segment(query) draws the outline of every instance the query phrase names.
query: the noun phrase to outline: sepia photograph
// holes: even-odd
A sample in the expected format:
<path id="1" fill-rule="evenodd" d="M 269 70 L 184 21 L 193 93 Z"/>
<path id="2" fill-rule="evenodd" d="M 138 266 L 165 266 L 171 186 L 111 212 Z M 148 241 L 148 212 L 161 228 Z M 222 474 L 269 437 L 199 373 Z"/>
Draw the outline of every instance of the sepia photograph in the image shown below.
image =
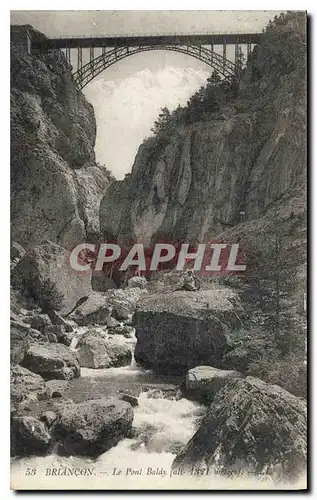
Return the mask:
<path id="1" fill-rule="evenodd" d="M 10 10 L 10 489 L 15 490 L 282 491 L 307 490 L 307 41 L 307 11 L 290 10 Z"/>

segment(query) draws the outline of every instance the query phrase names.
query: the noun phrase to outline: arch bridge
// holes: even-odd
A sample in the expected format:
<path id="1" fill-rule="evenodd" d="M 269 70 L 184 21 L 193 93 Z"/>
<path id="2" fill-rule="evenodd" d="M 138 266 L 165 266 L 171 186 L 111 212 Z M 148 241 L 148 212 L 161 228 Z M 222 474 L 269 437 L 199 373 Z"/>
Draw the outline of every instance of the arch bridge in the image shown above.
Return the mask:
<path id="1" fill-rule="evenodd" d="M 165 50 L 178 52 L 195 58 L 205 63 L 215 70 L 224 78 L 229 78 L 241 67 L 240 50 L 242 45 L 246 45 L 247 51 L 247 56 L 249 56 L 254 45 L 259 43 L 262 33 L 226 33 L 222 34 L 154 35 L 72 37 L 31 39 L 31 52 L 47 52 L 59 49 L 65 51 L 66 61 L 74 67 L 73 74 L 78 89 L 83 89 L 89 82 L 103 71 L 117 62 L 125 58 L 138 53 L 154 50 Z M 234 60 L 230 60 L 227 56 L 227 49 L 229 45 L 234 46 Z M 216 45 L 221 47 L 220 52 L 215 50 Z M 86 50 L 86 62 L 83 56 Z"/>

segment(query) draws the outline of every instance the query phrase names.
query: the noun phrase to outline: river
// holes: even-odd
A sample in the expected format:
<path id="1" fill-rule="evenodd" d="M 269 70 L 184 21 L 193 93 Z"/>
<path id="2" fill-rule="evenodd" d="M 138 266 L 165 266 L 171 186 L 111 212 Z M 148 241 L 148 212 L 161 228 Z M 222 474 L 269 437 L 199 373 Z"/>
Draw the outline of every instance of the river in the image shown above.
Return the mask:
<path id="1" fill-rule="evenodd" d="M 180 470 L 172 474 L 171 465 L 177 453 L 193 435 L 206 411 L 206 407 L 185 399 L 165 399 L 162 389 L 176 387 L 180 382 L 181 378 L 159 376 L 148 370 L 138 367 L 132 357 L 131 365 L 125 367 L 93 370 L 82 368 L 80 378 L 73 381 L 67 395 L 77 402 L 85 400 L 88 394 L 97 397 L 114 394 L 121 390 L 140 392 L 138 399 L 138 406 L 134 408 L 133 428 L 137 437 L 133 439 L 123 439 L 119 444 L 100 456 L 95 460 L 73 456 L 67 458 L 56 455 L 53 449 L 46 457 L 35 457 L 13 458 L 11 465 L 11 482 L 15 488 L 40 489 L 197 489 L 233 489 L 237 488 L 268 489 L 277 487 L 268 480 L 261 481 L 257 479 L 243 478 L 232 479 L 202 474 L 197 469 L 191 474 L 182 475 Z M 136 340 L 130 339 L 132 351 Z M 52 469 L 57 470 L 52 476 Z"/>

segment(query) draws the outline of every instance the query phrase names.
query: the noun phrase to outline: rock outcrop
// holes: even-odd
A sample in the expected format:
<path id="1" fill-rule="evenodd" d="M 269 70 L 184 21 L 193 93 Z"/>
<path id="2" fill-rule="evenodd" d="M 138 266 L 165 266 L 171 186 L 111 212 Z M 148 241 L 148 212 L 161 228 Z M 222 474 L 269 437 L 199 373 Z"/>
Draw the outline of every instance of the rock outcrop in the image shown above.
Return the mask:
<path id="1" fill-rule="evenodd" d="M 210 365 L 217 366 L 227 346 L 229 331 L 239 325 L 239 315 L 242 311 L 238 294 L 226 288 L 221 289 L 195 292 L 178 291 L 171 294 L 160 294 L 144 297 L 138 305 L 134 318 L 137 341 L 134 354 L 136 362 L 145 367 L 164 372 L 184 372 L 198 365 Z"/>
<path id="2" fill-rule="evenodd" d="M 262 476 L 269 476 L 273 481 L 283 479 L 294 480 L 301 475 L 306 466 L 306 405 L 305 401 L 292 395 L 279 387 L 274 385 L 269 385 L 258 379 L 251 377 L 231 380 L 217 392 L 207 414 L 196 433 L 183 450 L 176 458 L 173 464 L 174 468 L 190 469 L 194 466 L 199 466 L 212 473 L 228 475 L 251 474 Z"/>
<path id="3" fill-rule="evenodd" d="M 12 239 L 29 249 L 47 239 L 69 249 L 89 237 L 99 236 L 99 203 L 110 182 L 111 178 L 107 170 L 96 164 L 94 151 L 96 126 L 93 108 L 86 100 L 83 94 L 77 90 L 71 74 L 71 67 L 67 64 L 63 53 L 58 51 L 49 54 L 33 55 L 25 53 L 13 42 L 11 46 L 11 225 Z M 13 27 L 22 31 L 27 29 L 38 36 L 31 27 Z"/>

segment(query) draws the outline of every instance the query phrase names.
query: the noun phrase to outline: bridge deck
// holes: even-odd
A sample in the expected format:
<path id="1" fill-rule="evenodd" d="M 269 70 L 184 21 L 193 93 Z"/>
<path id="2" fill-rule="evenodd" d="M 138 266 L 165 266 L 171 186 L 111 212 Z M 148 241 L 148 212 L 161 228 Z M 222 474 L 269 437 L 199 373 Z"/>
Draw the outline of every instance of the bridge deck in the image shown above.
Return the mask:
<path id="1" fill-rule="evenodd" d="M 174 44 L 179 45 L 195 44 L 200 45 L 222 45 L 225 43 L 229 45 L 238 44 L 258 44 L 262 36 L 262 33 L 249 33 L 245 34 L 241 33 L 236 34 L 230 33 L 214 34 L 208 35 L 204 34 L 184 35 L 162 35 L 120 36 L 76 37 L 49 38 L 43 39 L 32 39 L 32 48 L 48 50 L 53 49 L 76 48 L 80 47 L 84 48 L 97 47 L 112 47 L 162 45 Z"/>

